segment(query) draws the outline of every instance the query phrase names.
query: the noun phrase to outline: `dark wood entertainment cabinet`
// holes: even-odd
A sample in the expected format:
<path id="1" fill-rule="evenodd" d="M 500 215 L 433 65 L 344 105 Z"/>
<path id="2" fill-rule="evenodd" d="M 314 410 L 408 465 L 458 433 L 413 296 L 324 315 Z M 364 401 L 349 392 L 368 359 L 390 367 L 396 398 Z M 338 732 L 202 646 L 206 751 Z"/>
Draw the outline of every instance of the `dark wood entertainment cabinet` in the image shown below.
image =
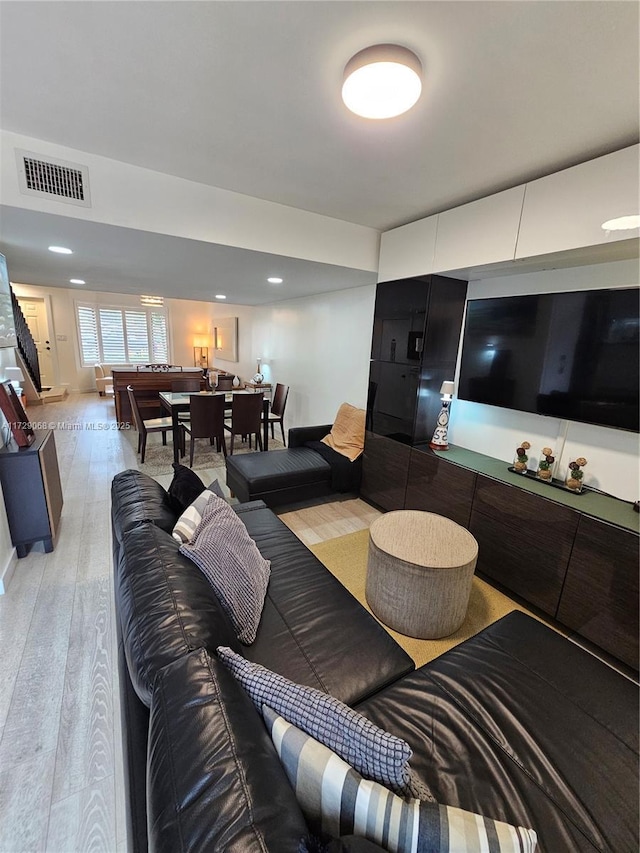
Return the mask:
<path id="1" fill-rule="evenodd" d="M 367 431 L 363 461 L 362 497 L 384 509 L 418 509 L 442 514 L 471 530 L 479 544 L 478 571 L 632 668 L 638 670 L 639 517 L 630 504 L 596 492 L 572 494 L 508 471 L 508 463 L 459 448 L 435 452 L 426 445 L 410 446 Z"/>

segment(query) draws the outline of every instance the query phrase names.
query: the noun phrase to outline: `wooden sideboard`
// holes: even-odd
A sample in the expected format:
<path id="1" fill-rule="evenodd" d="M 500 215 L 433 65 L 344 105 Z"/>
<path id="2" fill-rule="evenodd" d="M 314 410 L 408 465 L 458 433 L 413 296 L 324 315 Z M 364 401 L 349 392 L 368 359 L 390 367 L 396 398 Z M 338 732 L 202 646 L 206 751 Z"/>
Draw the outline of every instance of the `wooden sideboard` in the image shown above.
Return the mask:
<path id="1" fill-rule="evenodd" d="M 132 424 L 132 415 L 127 390 L 128 385 L 132 385 L 144 419 L 159 417 L 163 414 L 159 400 L 159 391 L 172 391 L 172 381 L 189 378 L 199 374 L 201 378 L 201 391 L 206 389 L 205 379 L 200 368 L 184 368 L 180 370 L 153 371 L 112 368 L 113 388 L 117 423 L 123 425 Z"/>
<path id="2" fill-rule="evenodd" d="M 31 544 L 42 541 L 46 552 L 53 551 L 63 506 L 63 497 L 53 430 L 36 430 L 34 442 L 28 447 L 19 448 L 13 440 L 0 450 L 0 478 L 12 542 L 15 546 L 19 558 L 25 557 Z"/>
<path id="3" fill-rule="evenodd" d="M 417 509 L 441 514 L 468 528 L 479 542 L 477 571 L 633 668 L 638 670 L 638 558 L 640 538 L 640 520 L 630 504 L 597 492 L 570 493 L 508 471 L 508 463 L 458 448 L 436 453 L 425 446 L 410 447 L 367 431 L 363 461 L 362 497 L 386 509 Z"/>

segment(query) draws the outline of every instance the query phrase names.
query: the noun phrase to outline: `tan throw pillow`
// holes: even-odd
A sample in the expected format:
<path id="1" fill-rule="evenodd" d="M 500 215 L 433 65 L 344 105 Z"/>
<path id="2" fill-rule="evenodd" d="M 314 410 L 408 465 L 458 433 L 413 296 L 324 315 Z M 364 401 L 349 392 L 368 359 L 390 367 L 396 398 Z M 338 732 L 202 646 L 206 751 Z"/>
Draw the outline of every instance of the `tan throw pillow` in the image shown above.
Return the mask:
<path id="1" fill-rule="evenodd" d="M 366 412 L 347 403 L 343 403 L 338 410 L 331 432 L 321 441 L 337 452 L 346 457 L 352 462 L 362 454 L 364 446 Z"/>

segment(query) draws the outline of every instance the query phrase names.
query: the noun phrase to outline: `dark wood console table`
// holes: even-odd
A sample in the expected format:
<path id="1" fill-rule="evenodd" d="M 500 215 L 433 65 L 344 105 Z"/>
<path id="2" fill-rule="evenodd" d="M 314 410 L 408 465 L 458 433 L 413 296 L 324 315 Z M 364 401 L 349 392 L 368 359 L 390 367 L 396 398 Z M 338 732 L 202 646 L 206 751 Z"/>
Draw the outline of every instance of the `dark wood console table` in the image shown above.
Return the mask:
<path id="1" fill-rule="evenodd" d="M 201 379 L 201 391 L 206 389 L 205 379 L 200 369 L 188 368 L 183 370 L 151 371 L 113 368 L 112 372 L 114 396 L 117 423 L 122 425 L 131 424 L 133 419 L 127 392 L 127 385 L 132 385 L 144 419 L 158 417 L 163 414 L 159 398 L 159 391 L 172 391 L 172 381 L 200 375 Z"/>
<path id="2" fill-rule="evenodd" d="M 640 518 L 629 503 L 589 490 L 578 496 L 508 471 L 508 463 L 453 446 L 447 452 L 436 452 L 423 445 L 414 447 L 368 432 L 365 444 L 361 496 L 384 509 L 418 509 L 441 514 L 468 528 L 479 543 L 478 571 L 637 671 L 638 667 L 638 623 Z"/>
<path id="3" fill-rule="evenodd" d="M 35 441 L 28 447 L 20 448 L 12 441 L 0 450 L 0 477 L 12 542 L 16 547 L 18 557 L 25 557 L 30 544 L 43 540 L 45 552 L 53 551 L 63 504 L 63 499 L 53 430 L 35 431 Z"/>

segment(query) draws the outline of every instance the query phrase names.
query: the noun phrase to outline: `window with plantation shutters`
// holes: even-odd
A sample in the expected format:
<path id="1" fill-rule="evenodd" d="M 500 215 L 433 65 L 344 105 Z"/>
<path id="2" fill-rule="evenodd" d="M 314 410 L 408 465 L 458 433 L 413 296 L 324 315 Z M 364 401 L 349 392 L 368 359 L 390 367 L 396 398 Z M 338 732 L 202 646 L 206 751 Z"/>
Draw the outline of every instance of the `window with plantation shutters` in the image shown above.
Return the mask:
<path id="1" fill-rule="evenodd" d="M 94 309 L 84 305 L 77 305 L 77 317 L 80 346 L 83 364 L 94 364 L 101 361 L 97 329 L 96 315 Z"/>
<path id="2" fill-rule="evenodd" d="M 82 365 L 91 366 L 98 362 L 110 364 L 142 364 L 156 362 L 165 363 L 169 361 L 168 346 L 167 322 L 165 313 L 155 308 L 151 309 L 96 305 L 77 303 L 76 308 L 78 332 Z"/>
<path id="3" fill-rule="evenodd" d="M 154 361 L 166 364 L 169 360 L 166 318 L 164 313 L 154 310 L 150 312 L 151 318 L 151 337 L 154 355 Z"/>

